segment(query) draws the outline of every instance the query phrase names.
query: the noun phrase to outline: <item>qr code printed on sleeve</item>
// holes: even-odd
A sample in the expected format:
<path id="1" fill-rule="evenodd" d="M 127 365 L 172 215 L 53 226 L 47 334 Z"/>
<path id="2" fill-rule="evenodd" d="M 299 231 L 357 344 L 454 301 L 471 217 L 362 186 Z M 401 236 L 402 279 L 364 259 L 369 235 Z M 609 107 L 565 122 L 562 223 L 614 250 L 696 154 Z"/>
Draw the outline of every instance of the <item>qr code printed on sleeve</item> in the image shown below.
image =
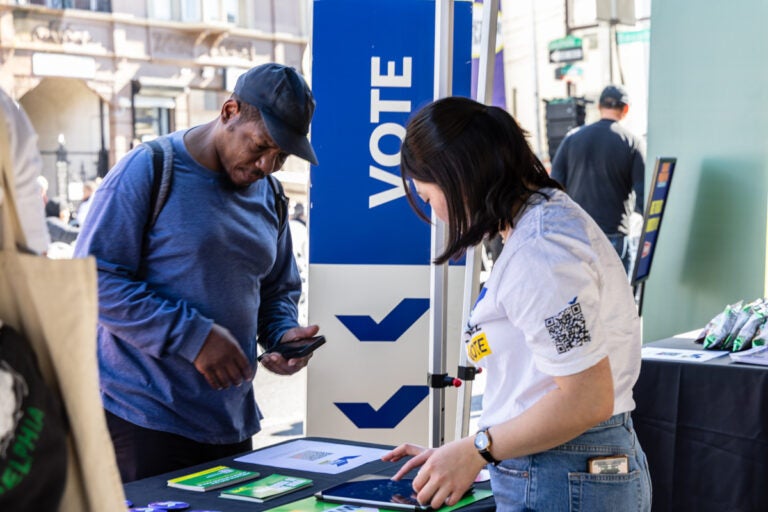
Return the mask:
<path id="1" fill-rule="evenodd" d="M 575 297 L 564 310 L 549 318 L 545 319 L 545 325 L 555 345 L 556 350 L 559 355 L 567 352 L 576 347 L 589 343 L 591 339 L 581 307 Z"/>

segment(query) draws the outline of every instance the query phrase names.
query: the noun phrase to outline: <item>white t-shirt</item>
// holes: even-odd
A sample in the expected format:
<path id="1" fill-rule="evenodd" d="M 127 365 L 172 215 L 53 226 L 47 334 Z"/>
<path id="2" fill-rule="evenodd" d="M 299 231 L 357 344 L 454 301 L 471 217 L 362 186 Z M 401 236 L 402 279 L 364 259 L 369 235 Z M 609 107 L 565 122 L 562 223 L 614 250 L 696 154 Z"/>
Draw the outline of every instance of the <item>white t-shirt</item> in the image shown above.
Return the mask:
<path id="1" fill-rule="evenodd" d="M 592 367 L 607 355 L 610 361 L 615 395 L 614 414 L 634 410 L 632 388 L 639 374 L 641 345 L 639 317 L 623 266 L 615 250 L 595 222 L 563 192 L 552 189 L 543 189 L 550 201 L 535 193 L 529 204 L 516 218 L 514 228 L 491 272 L 472 311 L 465 339 L 470 360 L 487 371 L 480 426 L 491 426 L 518 416 L 555 387 L 553 376 L 571 375 Z"/>

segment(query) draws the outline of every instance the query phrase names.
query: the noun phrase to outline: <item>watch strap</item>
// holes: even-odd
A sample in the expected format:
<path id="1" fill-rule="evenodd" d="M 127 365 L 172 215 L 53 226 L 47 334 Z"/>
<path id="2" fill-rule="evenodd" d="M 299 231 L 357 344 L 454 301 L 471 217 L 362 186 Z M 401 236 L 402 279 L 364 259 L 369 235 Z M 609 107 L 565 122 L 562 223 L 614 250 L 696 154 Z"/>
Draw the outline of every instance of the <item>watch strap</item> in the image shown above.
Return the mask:
<path id="1" fill-rule="evenodd" d="M 495 465 L 497 465 L 500 461 L 496 460 L 490 453 L 487 449 L 485 450 L 478 450 L 478 452 L 486 461 Z"/>
<path id="2" fill-rule="evenodd" d="M 495 465 L 498 465 L 500 461 L 494 458 L 492 454 L 490 453 L 489 449 L 492 444 L 492 439 L 489 432 L 487 427 L 478 431 L 483 433 L 489 439 L 489 444 L 487 448 L 482 449 L 478 449 L 478 453 L 488 462 Z"/>

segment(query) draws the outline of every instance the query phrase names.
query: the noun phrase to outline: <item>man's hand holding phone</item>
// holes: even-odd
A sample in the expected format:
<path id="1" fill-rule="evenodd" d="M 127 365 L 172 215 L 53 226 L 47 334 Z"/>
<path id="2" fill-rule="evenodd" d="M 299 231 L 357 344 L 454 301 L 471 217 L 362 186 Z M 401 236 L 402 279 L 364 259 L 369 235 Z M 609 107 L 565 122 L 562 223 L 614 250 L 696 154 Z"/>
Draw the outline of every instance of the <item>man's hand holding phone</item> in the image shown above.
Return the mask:
<path id="1" fill-rule="evenodd" d="M 284 359 L 302 358 L 309 355 L 320 346 L 325 343 L 325 336 L 314 336 L 314 337 L 288 341 L 279 344 L 264 352 L 258 359 L 259 361 L 269 353 L 277 353 L 282 355 Z"/>
<path id="2" fill-rule="evenodd" d="M 324 337 L 315 336 L 320 329 L 317 325 L 303 327 L 296 327 L 288 330 L 283 336 L 279 344 L 259 356 L 258 360 L 267 370 L 280 375 L 290 375 L 297 372 L 306 366 L 314 350 L 324 343 Z"/>

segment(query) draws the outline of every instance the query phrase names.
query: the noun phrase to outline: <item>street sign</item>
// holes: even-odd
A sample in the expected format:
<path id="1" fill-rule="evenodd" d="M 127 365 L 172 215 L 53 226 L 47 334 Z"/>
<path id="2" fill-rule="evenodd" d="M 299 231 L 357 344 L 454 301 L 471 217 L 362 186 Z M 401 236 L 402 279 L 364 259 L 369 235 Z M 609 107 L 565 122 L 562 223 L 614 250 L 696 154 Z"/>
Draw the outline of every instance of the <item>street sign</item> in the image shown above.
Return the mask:
<path id="1" fill-rule="evenodd" d="M 578 37 L 572 35 L 568 35 L 568 36 L 558 39 L 552 41 L 547 45 L 550 51 L 556 50 L 576 48 L 582 48 L 582 39 Z"/>
<path id="2" fill-rule="evenodd" d="M 620 45 L 624 44 L 639 43 L 648 43 L 650 40 L 650 29 L 646 28 L 647 29 L 643 29 L 635 31 L 616 31 L 616 42 Z"/>
<path id="3" fill-rule="evenodd" d="M 548 45 L 550 63 L 562 63 L 573 62 L 583 60 L 584 55 L 583 52 L 582 39 L 571 35 L 569 35 L 563 38 L 551 41 Z"/>
<path id="4" fill-rule="evenodd" d="M 577 80 L 581 78 L 583 74 L 583 70 L 581 67 L 571 64 L 566 64 L 555 69 L 555 79 L 558 80 L 573 81 Z"/>
<path id="5" fill-rule="evenodd" d="M 550 63 L 563 63 L 574 62 L 578 61 L 583 60 L 583 49 L 579 47 L 580 48 L 575 48 L 559 50 L 550 51 Z"/>

